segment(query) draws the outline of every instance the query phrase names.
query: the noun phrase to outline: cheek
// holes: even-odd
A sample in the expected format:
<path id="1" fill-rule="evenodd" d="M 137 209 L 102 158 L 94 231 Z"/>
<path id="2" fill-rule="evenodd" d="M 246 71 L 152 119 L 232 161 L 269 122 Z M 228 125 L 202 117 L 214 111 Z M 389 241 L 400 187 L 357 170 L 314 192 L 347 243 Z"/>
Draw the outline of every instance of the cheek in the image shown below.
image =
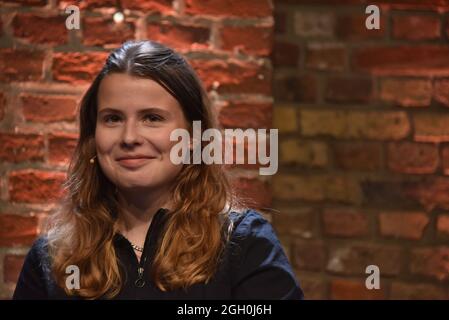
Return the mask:
<path id="1" fill-rule="evenodd" d="M 171 132 L 175 129 L 165 129 L 155 132 L 149 136 L 149 141 L 154 144 L 157 149 L 162 153 L 168 153 L 170 152 L 172 147 L 178 142 L 174 141 L 170 141 L 170 136 Z"/>
<path id="2" fill-rule="evenodd" d="M 96 129 L 95 138 L 95 142 L 97 149 L 98 152 L 103 153 L 108 151 L 112 146 L 114 140 L 111 134 L 111 132 L 107 132 L 101 129 L 102 128 L 98 128 Z"/>

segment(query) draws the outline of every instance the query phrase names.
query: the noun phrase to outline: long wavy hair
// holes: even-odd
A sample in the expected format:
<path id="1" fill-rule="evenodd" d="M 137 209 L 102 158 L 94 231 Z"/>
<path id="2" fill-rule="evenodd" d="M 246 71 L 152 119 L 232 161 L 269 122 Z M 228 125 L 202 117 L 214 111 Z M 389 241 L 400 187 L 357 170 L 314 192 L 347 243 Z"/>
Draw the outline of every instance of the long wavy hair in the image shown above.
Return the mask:
<path id="1" fill-rule="evenodd" d="M 119 293 L 123 282 L 121 278 L 113 240 L 117 230 L 118 202 L 114 184 L 106 177 L 97 163 L 93 165 L 88 162 L 96 153 L 95 134 L 97 115 L 97 98 L 99 86 L 103 78 L 111 73 L 123 73 L 153 80 L 163 87 L 180 103 L 187 121 L 201 120 L 202 130 L 215 127 L 215 121 L 207 95 L 194 71 L 182 56 L 162 44 L 151 41 L 128 42 L 110 54 L 105 64 L 85 94 L 81 102 L 79 114 L 79 139 L 69 166 L 67 178 L 64 184 L 64 193 L 59 210 L 50 217 L 47 232 L 48 243 L 54 277 L 57 283 L 70 295 L 78 295 L 86 298 L 113 297 Z M 160 238 L 150 276 L 159 289 L 164 291 L 188 287 L 196 283 L 208 282 L 213 277 L 227 242 L 232 224 L 227 213 L 227 208 L 238 208 L 243 204 L 232 194 L 226 171 L 221 165 L 185 164 L 176 179 L 172 193 L 175 207 L 167 213 L 168 217 L 163 234 Z M 65 287 L 66 269 L 70 265 L 77 265 L 80 271 L 80 289 L 74 291 Z"/>

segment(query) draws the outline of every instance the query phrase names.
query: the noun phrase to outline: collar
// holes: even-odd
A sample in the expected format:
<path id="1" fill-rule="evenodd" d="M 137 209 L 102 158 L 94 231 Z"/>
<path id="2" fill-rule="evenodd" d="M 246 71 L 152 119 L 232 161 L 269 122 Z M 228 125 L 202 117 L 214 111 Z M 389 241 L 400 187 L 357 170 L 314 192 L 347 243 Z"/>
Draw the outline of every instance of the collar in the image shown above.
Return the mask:
<path id="1" fill-rule="evenodd" d="M 146 238 L 147 240 L 150 236 L 156 236 L 151 234 L 153 233 L 152 231 L 150 234 L 150 230 L 155 231 L 158 233 L 162 228 L 166 221 L 167 216 L 166 214 L 169 210 L 166 208 L 159 208 L 153 217 L 149 227 L 147 231 Z M 114 241 L 120 242 L 123 241 L 127 241 L 127 240 L 121 233 L 117 231 L 114 235 Z"/>

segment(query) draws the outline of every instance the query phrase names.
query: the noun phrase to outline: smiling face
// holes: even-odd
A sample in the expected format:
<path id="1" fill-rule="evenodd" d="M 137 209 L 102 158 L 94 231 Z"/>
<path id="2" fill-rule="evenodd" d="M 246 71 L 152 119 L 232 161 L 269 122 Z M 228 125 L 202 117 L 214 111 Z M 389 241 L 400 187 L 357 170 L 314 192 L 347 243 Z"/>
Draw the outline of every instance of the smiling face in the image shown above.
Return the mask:
<path id="1" fill-rule="evenodd" d="M 169 188 L 182 168 L 182 165 L 174 165 L 170 160 L 170 149 L 176 142 L 170 141 L 170 134 L 174 129 L 181 128 L 188 129 L 188 124 L 178 101 L 156 82 L 150 79 L 134 77 L 126 74 L 118 73 L 113 73 L 106 76 L 101 82 L 98 94 L 98 106 L 95 139 L 98 162 L 103 172 L 119 189 L 138 188 Z"/>

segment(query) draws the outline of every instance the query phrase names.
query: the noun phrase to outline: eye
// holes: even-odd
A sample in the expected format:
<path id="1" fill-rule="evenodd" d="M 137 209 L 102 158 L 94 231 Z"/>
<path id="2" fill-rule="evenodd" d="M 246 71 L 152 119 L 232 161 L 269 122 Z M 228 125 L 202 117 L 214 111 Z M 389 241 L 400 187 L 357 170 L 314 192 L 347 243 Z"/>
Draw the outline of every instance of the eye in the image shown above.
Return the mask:
<path id="1" fill-rule="evenodd" d="M 164 119 L 164 118 L 156 114 L 148 114 L 144 116 L 144 119 L 150 121 L 150 122 L 154 122 L 163 121 Z"/>
<path id="2" fill-rule="evenodd" d="M 114 114 L 112 114 L 104 116 L 103 121 L 106 123 L 112 123 L 116 122 L 120 120 L 120 117 L 118 115 Z"/>

